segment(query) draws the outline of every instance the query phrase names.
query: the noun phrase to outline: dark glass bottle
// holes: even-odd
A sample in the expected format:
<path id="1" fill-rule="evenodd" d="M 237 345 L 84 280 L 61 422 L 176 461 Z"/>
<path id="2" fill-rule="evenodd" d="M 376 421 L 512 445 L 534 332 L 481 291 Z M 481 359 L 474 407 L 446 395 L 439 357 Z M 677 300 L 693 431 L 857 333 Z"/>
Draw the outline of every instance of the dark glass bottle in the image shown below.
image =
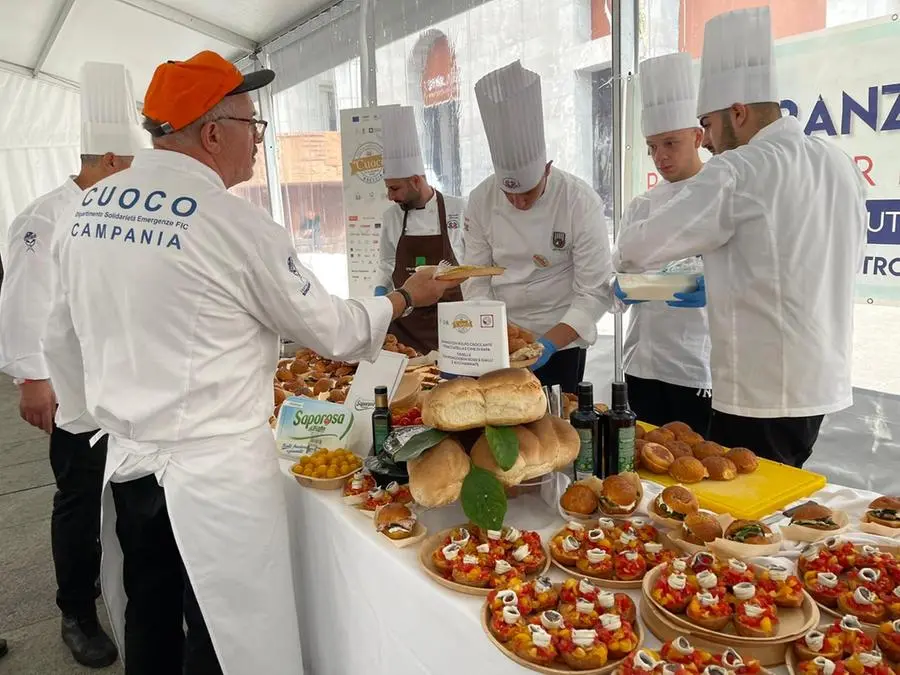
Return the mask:
<path id="1" fill-rule="evenodd" d="M 373 449 L 372 454 L 377 455 L 381 453 L 384 445 L 384 443 L 391 431 L 392 426 L 388 398 L 387 387 L 383 386 L 378 386 L 374 388 L 375 398 L 375 407 L 372 416 Z"/>
<path id="2" fill-rule="evenodd" d="M 634 470 L 635 435 L 636 415 L 628 406 L 627 386 L 625 382 L 612 382 L 612 404 L 606 419 L 606 432 L 604 442 L 604 462 L 603 477 Z"/>
<path id="3" fill-rule="evenodd" d="M 576 481 L 587 477 L 595 473 L 595 458 L 597 454 L 597 445 L 601 443 L 600 422 L 600 416 L 594 408 L 592 384 L 587 382 L 577 384 L 578 408 L 570 414 L 570 422 L 579 435 L 580 443 L 579 453 L 574 464 L 574 477 Z"/>

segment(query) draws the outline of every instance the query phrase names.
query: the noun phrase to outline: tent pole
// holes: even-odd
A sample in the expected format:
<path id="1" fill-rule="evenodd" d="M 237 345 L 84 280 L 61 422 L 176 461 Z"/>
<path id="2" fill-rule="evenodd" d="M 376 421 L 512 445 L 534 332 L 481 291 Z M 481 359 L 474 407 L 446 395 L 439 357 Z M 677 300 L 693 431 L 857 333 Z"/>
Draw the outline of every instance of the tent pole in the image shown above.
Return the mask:
<path id="1" fill-rule="evenodd" d="M 613 127 L 613 235 L 617 240 L 622 215 L 626 206 L 625 171 L 625 154 L 630 148 L 626 131 L 632 127 L 628 120 L 633 114 L 630 97 L 632 76 L 636 73 L 638 45 L 638 0 L 612 0 L 612 23 Z M 614 381 L 623 381 L 623 324 L 622 313 L 614 314 Z"/>
<path id="2" fill-rule="evenodd" d="M 372 107 L 377 106 L 377 81 L 375 47 L 375 22 L 376 0 L 361 0 L 360 5 L 360 73 L 361 99 L 363 107 Z"/>
<path id="3" fill-rule="evenodd" d="M 280 172 L 278 157 L 274 98 L 273 87 L 264 87 L 258 91 L 259 111 L 261 118 L 269 121 L 269 126 L 262 143 L 266 170 L 266 177 L 269 200 L 269 210 L 272 217 L 275 221 L 284 227 L 286 225 L 284 215 Z M 256 70 L 270 68 L 269 55 L 265 51 L 254 55 Z"/>

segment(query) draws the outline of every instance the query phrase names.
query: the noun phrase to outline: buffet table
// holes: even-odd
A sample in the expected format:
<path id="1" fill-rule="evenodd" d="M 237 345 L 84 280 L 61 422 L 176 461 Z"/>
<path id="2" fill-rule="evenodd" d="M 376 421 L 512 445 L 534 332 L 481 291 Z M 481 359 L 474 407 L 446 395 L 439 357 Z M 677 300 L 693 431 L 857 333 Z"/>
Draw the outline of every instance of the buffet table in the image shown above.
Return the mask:
<path id="1" fill-rule="evenodd" d="M 371 519 L 342 503 L 339 491 L 322 491 L 300 487 L 289 473 L 290 463 L 282 461 L 291 530 L 298 612 L 306 672 L 316 675 L 361 673 L 401 675 L 520 674 L 528 672 L 509 659 L 486 638 L 479 618 L 485 598 L 457 593 L 439 586 L 423 573 L 418 561 L 418 544 L 402 550 L 377 535 Z M 508 524 L 539 531 L 546 542 L 565 522 L 538 494 L 527 494 L 509 501 Z M 847 511 L 856 520 L 876 494 L 829 485 L 814 496 L 819 501 Z M 467 521 L 459 504 L 420 512 L 420 520 L 431 534 Z M 645 628 L 645 646 L 659 647 L 659 641 Z M 559 582 L 567 576 L 551 565 L 549 576 Z M 645 503 L 657 494 L 652 484 L 646 483 Z M 638 603 L 640 590 L 628 592 Z M 782 666 L 774 672 L 787 673 Z"/>

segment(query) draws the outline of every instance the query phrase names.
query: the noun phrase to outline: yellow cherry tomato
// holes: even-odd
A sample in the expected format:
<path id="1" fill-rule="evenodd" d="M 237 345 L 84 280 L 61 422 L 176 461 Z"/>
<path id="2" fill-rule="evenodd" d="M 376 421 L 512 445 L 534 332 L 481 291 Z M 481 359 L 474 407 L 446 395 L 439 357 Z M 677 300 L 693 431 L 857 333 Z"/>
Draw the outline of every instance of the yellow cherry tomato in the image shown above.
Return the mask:
<path id="1" fill-rule="evenodd" d="M 316 466 L 315 472 L 315 476 L 319 478 L 326 478 L 328 469 L 324 465 Z"/>

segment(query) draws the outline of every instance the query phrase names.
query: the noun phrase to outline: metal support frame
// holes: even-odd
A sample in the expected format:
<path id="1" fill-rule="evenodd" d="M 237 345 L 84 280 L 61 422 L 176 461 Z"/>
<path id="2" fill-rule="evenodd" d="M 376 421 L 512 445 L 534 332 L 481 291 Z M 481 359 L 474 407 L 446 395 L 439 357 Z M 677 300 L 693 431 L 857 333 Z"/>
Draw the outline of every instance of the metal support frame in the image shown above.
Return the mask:
<path id="1" fill-rule="evenodd" d="M 281 225 L 285 226 L 277 141 L 275 118 L 274 94 L 271 87 L 264 87 L 257 91 L 260 117 L 270 122 L 269 132 L 263 138 L 263 150 L 266 169 L 266 176 L 269 199 L 269 210 L 273 219 Z M 256 70 L 270 68 L 268 53 L 254 54 Z"/>
<path id="2" fill-rule="evenodd" d="M 638 40 L 639 12 L 637 0 L 612 0 L 612 27 L 613 121 L 613 234 L 617 239 L 622 215 L 625 207 L 626 189 L 625 154 L 631 149 L 628 132 L 633 127 L 629 120 L 634 114 L 631 104 L 631 84 L 637 69 L 639 44 Z M 624 381 L 623 362 L 623 326 L 622 313 L 614 314 L 614 357 L 615 361 L 614 380 Z"/>
<path id="3" fill-rule="evenodd" d="M 116 1 L 133 7 L 196 32 L 249 52 L 255 51 L 259 47 L 258 43 L 244 36 L 210 22 L 198 18 L 192 15 L 155 0 L 116 0 Z"/>
<path id="4" fill-rule="evenodd" d="M 361 0 L 360 7 L 360 69 L 361 99 L 363 107 L 372 107 L 377 106 L 377 81 L 376 62 L 375 27 L 376 0 Z"/>
<path id="5" fill-rule="evenodd" d="M 64 25 L 74 5 L 76 0 L 66 0 L 60 9 L 49 34 L 46 39 L 42 47 L 38 57 L 32 69 L 32 76 L 36 77 L 40 74 L 44 64 Z"/>

